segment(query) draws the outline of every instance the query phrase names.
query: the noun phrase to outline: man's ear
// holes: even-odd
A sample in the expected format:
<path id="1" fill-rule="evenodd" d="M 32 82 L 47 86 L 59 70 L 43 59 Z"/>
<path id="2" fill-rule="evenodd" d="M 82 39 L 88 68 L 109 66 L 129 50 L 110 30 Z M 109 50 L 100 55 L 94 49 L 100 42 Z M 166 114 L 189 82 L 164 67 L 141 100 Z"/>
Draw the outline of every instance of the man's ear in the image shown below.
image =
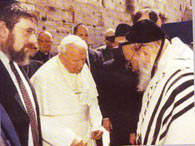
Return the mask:
<path id="1" fill-rule="evenodd" d="M 9 34 L 9 31 L 7 27 L 5 22 L 4 21 L 0 21 L 0 40 L 6 40 Z"/>

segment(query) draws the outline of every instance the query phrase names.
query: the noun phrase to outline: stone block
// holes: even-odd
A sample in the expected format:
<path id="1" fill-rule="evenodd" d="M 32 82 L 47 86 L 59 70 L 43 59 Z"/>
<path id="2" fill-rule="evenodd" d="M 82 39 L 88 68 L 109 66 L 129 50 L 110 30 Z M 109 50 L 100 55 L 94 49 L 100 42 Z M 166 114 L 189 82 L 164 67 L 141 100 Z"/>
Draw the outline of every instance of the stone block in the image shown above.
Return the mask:
<path id="1" fill-rule="evenodd" d="M 28 1 L 26 0 L 18 0 L 18 2 L 25 3 Z"/>
<path id="2" fill-rule="evenodd" d="M 123 12 L 127 11 L 126 10 L 126 5 L 125 0 L 119 0 L 115 1 L 115 5 L 114 3 L 115 7 L 115 10 Z"/>
<path id="3" fill-rule="evenodd" d="M 44 20 L 42 21 L 46 21 L 46 15 L 47 17 L 46 13 L 47 15 L 47 10 L 45 6 L 44 5 L 36 4 L 35 3 L 35 8 L 38 13 L 39 13 L 39 17 L 41 21 Z"/>
<path id="4" fill-rule="evenodd" d="M 80 7 L 75 7 L 75 13 L 74 17 L 75 23 L 78 23 L 83 22 L 84 24 L 93 25 L 99 25 L 97 24 L 101 21 L 99 21 L 99 17 L 101 14 L 97 11 L 96 11 L 94 7 L 91 7 L 91 6 L 87 4 L 85 5 L 82 3 L 80 3 Z"/>
<path id="5" fill-rule="evenodd" d="M 114 10 L 115 9 L 115 5 L 114 0 L 103 0 L 104 2 L 104 6 L 106 9 L 110 9 Z"/>
<path id="6" fill-rule="evenodd" d="M 103 34 L 107 28 L 114 28 L 120 23 L 125 23 L 132 24 L 131 20 L 130 11 L 126 11 L 126 0 L 18 0 L 21 2 L 29 5 L 33 10 L 33 5 L 39 13 L 40 17 L 38 28 L 41 31 L 44 27 L 49 31 L 53 32 L 55 40 L 55 46 L 57 46 L 60 42 L 63 37 L 68 34 L 71 33 L 74 26 L 79 23 L 85 23 L 89 29 L 90 43 L 94 48 L 103 44 Z M 172 22 L 181 21 L 181 19 L 185 20 L 189 20 L 191 18 L 190 14 L 190 10 L 186 10 L 189 4 L 190 3 L 186 1 L 180 0 L 175 3 L 175 0 L 163 0 L 159 1 L 159 0 L 135 0 L 132 7 L 137 10 L 141 9 L 147 6 L 157 9 L 164 13 L 167 16 L 168 20 L 167 22 Z"/>
<path id="7" fill-rule="evenodd" d="M 62 9 L 64 9 L 64 5 L 65 1 L 63 0 L 47 0 L 49 1 L 45 4 L 48 6 L 57 8 Z"/>

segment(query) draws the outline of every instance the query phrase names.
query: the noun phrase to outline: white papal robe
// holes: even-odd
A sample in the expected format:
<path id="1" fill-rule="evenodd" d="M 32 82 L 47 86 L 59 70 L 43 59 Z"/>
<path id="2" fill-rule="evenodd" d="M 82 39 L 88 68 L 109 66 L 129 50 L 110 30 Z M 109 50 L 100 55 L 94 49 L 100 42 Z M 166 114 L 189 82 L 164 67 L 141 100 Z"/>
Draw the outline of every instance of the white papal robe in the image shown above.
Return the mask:
<path id="1" fill-rule="evenodd" d="M 31 79 L 36 91 L 37 95 L 38 101 L 40 108 L 42 132 L 43 141 L 51 145 L 58 146 L 70 146 L 73 140 L 76 136 L 82 138 L 90 146 L 95 145 L 95 141 L 91 139 L 91 132 L 95 130 L 99 130 L 101 128 L 102 116 L 99 107 L 97 98 L 98 94 L 97 92 L 95 83 L 89 70 L 86 64 L 84 66 L 82 70 L 79 74 L 73 74 L 69 73 L 65 67 L 61 63 L 58 56 L 55 56 L 43 65 L 34 75 Z"/>

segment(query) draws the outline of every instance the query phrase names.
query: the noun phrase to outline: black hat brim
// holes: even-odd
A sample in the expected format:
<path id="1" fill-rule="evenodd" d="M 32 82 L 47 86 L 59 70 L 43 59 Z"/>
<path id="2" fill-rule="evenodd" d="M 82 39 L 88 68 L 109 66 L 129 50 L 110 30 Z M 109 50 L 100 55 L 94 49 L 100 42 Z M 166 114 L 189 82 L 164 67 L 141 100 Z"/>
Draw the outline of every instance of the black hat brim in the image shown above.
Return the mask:
<path id="1" fill-rule="evenodd" d="M 111 41 L 109 42 L 114 42 L 116 36 L 108 36 L 107 38 L 106 36 L 106 40 Z"/>
<path id="2" fill-rule="evenodd" d="M 165 33 L 161 28 L 151 21 L 149 20 L 143 20 L 139 21 L 132 26 L 132 29 L 128 32 L 126 36 L 127 42 L 119 44 L 122 45 L 126 45 L 136 43 L 147 43 L 157 41 L 165 38 L 166 34 Z"/>

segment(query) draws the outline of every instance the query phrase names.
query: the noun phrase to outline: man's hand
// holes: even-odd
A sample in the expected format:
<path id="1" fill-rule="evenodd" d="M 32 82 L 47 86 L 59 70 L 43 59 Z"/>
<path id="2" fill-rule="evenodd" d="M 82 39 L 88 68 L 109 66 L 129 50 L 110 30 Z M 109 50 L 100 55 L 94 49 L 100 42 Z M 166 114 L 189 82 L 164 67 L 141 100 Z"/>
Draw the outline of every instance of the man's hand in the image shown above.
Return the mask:
<path id="1" fill-rule="evenodd" d="M 130 133 L 130 139 L 129 140 L 130 144 L 135 145 L 136 145 L 136 137 L 135 133 Z"/>
<path id="2" fill-rule="evenodd" d="M 103 121 L 103 126 L 110 134 L 110 132 L 112 129 L 112 124 L 109 118 L 104 118 Z"/>
<path id="3" fill-rule="evenodd" d="M 93 131 L 92 134 L 91 138 L 96 140 L 100 139 L 103 133 L 103 131 L 99 130 L 95 130 L 97 131 Z"/>
<path id="4" fill-rule="evenodd" d="M 80 138 L 75 138 L 72 143 L 71 146 L 87 146 L 87 143 L 83 142 L 84 141 Z"/>

